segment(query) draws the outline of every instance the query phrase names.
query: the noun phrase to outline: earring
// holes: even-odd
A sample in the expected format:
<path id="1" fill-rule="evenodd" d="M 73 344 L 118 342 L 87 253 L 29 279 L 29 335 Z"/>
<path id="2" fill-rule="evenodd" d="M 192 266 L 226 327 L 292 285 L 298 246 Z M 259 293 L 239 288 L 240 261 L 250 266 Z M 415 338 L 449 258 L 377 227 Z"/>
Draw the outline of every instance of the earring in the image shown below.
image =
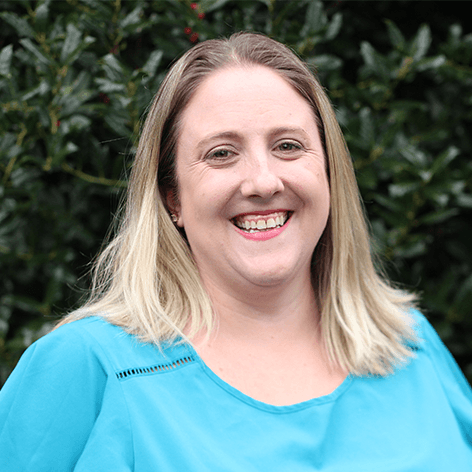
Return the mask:
<path id="1" fill-rule="evenodd" d="M 177 223 L 178 219 L 177 215 L 173 213 L 171 213 L 171 218 L 173 222 L 173 223 Z"/>

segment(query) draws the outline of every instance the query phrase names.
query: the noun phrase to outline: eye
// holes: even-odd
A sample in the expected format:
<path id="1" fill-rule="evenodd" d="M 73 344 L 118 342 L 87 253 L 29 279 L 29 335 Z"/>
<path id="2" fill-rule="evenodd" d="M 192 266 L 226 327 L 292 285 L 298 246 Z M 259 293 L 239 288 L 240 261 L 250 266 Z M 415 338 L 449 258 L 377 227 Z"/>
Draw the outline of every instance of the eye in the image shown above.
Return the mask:
<path id="1" fill-rule="evenodd" d="M 230 159 L 234 156 L 235 152 L 225 148 L 219 148 L 213 150 L 206 155 L 204 159 L 206 160 L 217 161 L 226 161 Z"/>
<path id="2" fill-rule="evenodd" d="M 225 158 L 229 157 L 230 153 L 230 151 L 223 149 L 219 150 L 218 150 L 212 153 L 210 156 L 211 157 L 219 159 Z"/>
<path id="3" fill-rule="evenodd" d="M 276 151 L 280 152 L 285 155 L 290 155 L 294 154 L 295 155 L 297 154 L 304 149 L 302 145 L 299 143 L 295 141 L 284 141 L 279 143 L 275 146 Z"/>
<path id="4" fill-rule="evenodd" d="M 285 142 L 278 145 L 278 148 L 283 151 L 287 151 L 300 150 L 301 148 L 301 146 L 292 142 Z"/>

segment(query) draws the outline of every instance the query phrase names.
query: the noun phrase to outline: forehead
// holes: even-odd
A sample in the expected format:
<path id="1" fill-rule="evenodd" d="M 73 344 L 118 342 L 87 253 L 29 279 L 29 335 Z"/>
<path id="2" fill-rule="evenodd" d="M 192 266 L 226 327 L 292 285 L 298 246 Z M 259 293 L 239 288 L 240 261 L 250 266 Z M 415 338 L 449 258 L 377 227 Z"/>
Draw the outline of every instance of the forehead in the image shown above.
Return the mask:
<path id="1" fill-rule="evenodd" d="M 288 81 L 272 69 L 258 65 L 234 66 L 216 71 L 211 74 L 201 83 L 187 105 L 182 114 L 180 122 L 180 136 L 232 131 L 235 127 L 242 131 L 257 130 L 264 126 L 282 127 L 315 125 L 315 115 L 311 106 Z"/>

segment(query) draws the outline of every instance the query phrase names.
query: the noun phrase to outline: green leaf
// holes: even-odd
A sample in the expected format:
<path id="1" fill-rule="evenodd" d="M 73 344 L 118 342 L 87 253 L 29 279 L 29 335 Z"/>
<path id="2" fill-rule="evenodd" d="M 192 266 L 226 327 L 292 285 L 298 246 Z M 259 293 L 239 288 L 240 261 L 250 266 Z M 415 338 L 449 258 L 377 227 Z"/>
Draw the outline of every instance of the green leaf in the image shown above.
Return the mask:
<path id="1" fill-rule="evenodd" d="M 7 150 L 16 144 L 15 143 L 16 139 L 17 139 L 15 134 L 11 132 L 7 132 L 2 135 L 1 133 L 0 136 L 0 156 L 4 153 L 6 154 Z M 0 208 L 2 207 L 0 204 Z"/>
<path id="2" fill-rule="evenodd" d="M 415 61 L 422 59 L 425 55 L 431 44 L 432 39 L 430 29 L 428 25 L 424 24 L 419 29 L 414 39 L 410 49 L 410 54 Z"/>
<path id="3" fill-rule="evenodd" d="M 361 54 L 367 66 L 369 66 L 372 70 L 376 70 L 376 65 L 375 50 L 370 43 L 366 42 L 367 41 L 362 41 L 360 51 L 361 49 Z"/>
<path id="4" fill-rule="evenodd" d="M 14 144 L 10 147 L 3 150 L 3 153 L 4 151 L 8 159 L 19 156 L 22 152 L 22 148 L 16 144 Z"/>
<path id="5" fill-rule="evenodd" d="M 49 92 L 51 88 L 47 81 L 46 80 L 42 80 L 39 85 L 31 90 L 21 97 L 21 100 L 26 101 L 30 100 L 32 98 L 38 94 L 42 96 Z"/>
<path id="6" fill-rule="evenodd" d="M 205 12 L 208 13 L 212 12 L 218 9 L 220 9 L 230 1 L 231 0 L 201 0 L 200 5 Z"/>
<path id="7" fill-rule="evenodd" d="M 26 49 L 32 53 L 39 61 L 47 65 L 51 64 L 51 58 L 47 57 L 43 52 L 28 39 L 27 38 L 25 39 L 21 39 L 20 42 L 25 48 Z"/>
<path id="8" fill-rule="evenodd" d="M 441 54 L 441 55 L 436 56 L 428 58 L 421 59 L 416 66 L 416 70 L 418 71 L 422 71 L 434 69 L 437 69 L 442 66 L 446 64 L 447 60 L 445 56 Z"/>
<path id="9" fill-rule="evenodd" d="M 389 185 L 388 188 L 390 196 L 395 197 L 402 197 L 415 191 L 419 189 L 420 183 L 418 182 L 400 182 L 402 183 L 393 184 Z"/>
<path id="10" fill-rule="evenodd" d="M 338 34 L 341 28 L 342 24 L 342 19 L 343 21 L 342 14 L 339 12 L 332 16 L 333 17 L 328 27 L 325 35 L 325 39 L 330 41 L 334 39 Z"/>
<path id="11" fill-rule="evenodd" d="M 403 211 L 404 211 L 404 207 L 401 203 L 396 200 L 387 197 L 381 194 L 377 193 L 375 193 L 373 198 L 375 199 L 373 200 L 393 212 L 399 213 Z"/>
<path id="12" fill-rule="evenodd" d="M 321 1 L 317 0 L 310 0 L 305 19 L 305 23 L 302 30 L 302 37 L 310 33 L 317 32 L 321 31 L 327 23 L 327 18 L 323 10 L 323 5 Z"/>
<path id="13" fill-rule="evenodd" d="M 145 65 L 143 66 L 142 71 L 146 73 L 149 77 L 154 77 L 158 68 L 160 63 L 163 56 L 163 51 L 159 50 L 157 50 L 152 52 Z"/>
<path id="14" fill-rule="evenodd" d="M 458 180 L 450 182 L 449 186 L 451 193 L 455 195 L 459 195 L 463 194 L 464 190 L 467 186 L 466 181 L 462 180 Z"/>
<path id="15" fill-rule="evenodd" d="M 466 208 L 472 209 L 472 195 L 468 194 L 457 195 L 457 201 L 459 205 L 460 206 Z"/>
<path id="16" fill-rule="evenodd" d="M 424 168 L 428 166 L 428 159 L 425 153 L 418 147 L 410 144 L 406 144 L 406 145 L 398 148 L 398 152 L 412 164 L 416 167 L 420 168 Z"/>
<path id="17" fill-rule="evenodd" d="M 322 71 L 331 71 L 340 69 L 342 66 L 342 60 L 338 57 L 328 54 L 322 54 L 324 55 L 319 55 L 312 57 L 306 59 L 306 62 L 314 66 L 317 70 Z"/>
<path id="18" fill-rule="evenodd" d="M 11 44 L 6 46 L 0 51 L 0 75 L 6 77 L 10 77 L 10 72 L 11 62 L 13 51 L 13 47 Z"/>
<path id="19" fill-rule="evenodd" d="M 30 312 L 35 312 L 40 311 L 41 306 L 41 302 L 38 301 L 30 297 L 26 296 L 13 296 L 9 297 L 8 304 L 25 311 Z"/>
<path id="20" fill-rule="evenodd" d="M 360 123 L 361 124 L 360 131 L 360 137 L 364 144 L 371 147 L 374 143 L 374 123 L 372 117 L 371 109 L 364 106 L 359 113 Z"/>
<path id="21" fill-rule="evenodd" d="M 393 21 L 386 19 L 385 22 L 387 26 L 388 30 L 389 38 L 392 45 L 397 49 L 402 50 L 405 46 L 405 39 L 403 35 L 399 29 L 395 24 Z"/>
<path id="22" fill-rule="evenodd" d="M 120 27 L 124 29 L 128 27 L 128 26 L 132 26 L 141 22 L 142 8 L 141 6 L 138 6 L 130 13 L 120 22 Z"/>
<path id="23" fill-rule="evenodd" d="M 50 0 L 48 0 L 38 5 L 38 6 L 35 11 L 35 27 L 41 30 L 44 30 L 47 25 L 49 13 L 49 8 Z"/>
<path id="24" fill-rule="evenodd" d="M 107 78 L 111 81 L 123 81 L 123 67 L 117 59 L 113 54 L 108 54 L 102 58 L 103 64 L 103 68 L 105 72 Z"/>
<path id="25" fill-rule="evenodd" d="M 77 93 L 85 91 L 89 88 L 91 82 L 91 78 L 90 74 L 86 71 L 82 70 L 74 80 L 72 84 L 71 84 L 73 89 L 75 93 Z"/>
<path id="26" fill-rule="evenodd" d="M 79 150 L 79 148 L 75 143 L 68 141 L 65 147 L 65 152 L 66 154 L 70 154 L 75 152 Z"/>
<path id="27" fill-rule="evenodd" d="M 76 51 L 80 44 L 81 36 L 81 32 L 73 24 L 69 23 L 66 30 L 66 37 L 62 49 L 60 59 L 61 63 L 65 64 L 73 53 Z"/>
<path id="28" fill-rule="evenodd" d="M 450 209 L 445 209 L 436 211 L 428 214 L 420 218 L 419 221 L 422 224 L 431 225 L 441 223 L 459 214 L 459 210 L 454 208 Z"/>
<path id="29" fill-rule="evenodd" d="M 0 18 L 2 18 L 14 28 L 18 32 L 19 37 L 23 37 L 34 38 L 35 34 L 33 29 L 26 20 L 13 13 L 9 12 L 0 13 Z"/>
<path id="30" fill-rule="evenodd" d="M 91 119 L 85 116 L 81 115 L 74 115 L 69 119 L 69 123 L 71 128 L 80 129 L 85 129 L 90 127 L 92 122 Z"/>
<path id="31" fill-rule="evenodd" d="M 435 160 L 431 168 L 431 172 L 434 174 L 444 169 L 460 154 L 460 150 L 454 146 L 449 146 L 447 150 L 440 154 Z"/>
<path id="32" fill-rule="evenodd" d="M 375 50 L 371 44 L 366 41 L 362 41 L 360 49 L 362 56 L 367 67 L 378 76 L 385 80 L 389 80 L 390 71 L 389 70 L 386 62 L 383 56 L 382 56 Z"/>
<path id="33" fill-rule="evenodd" d="M 108 115 L 105 118 L 105 122 L 109 127 L 111 129 L 115 130 L 117 135 L 121 137 L 131 137 L 131 131 L 124 126 L 123 121 L 112 116 Z"/>
<path id="34" fill-rule="evenodd" d="M 426 244 L 423 239 L 419 240 L 416 238 L 403 245 L 396 248 L 395 249 L 396 256 L 407 259 L 417 257 L 422 255 L 426 253 Z"/>
<path id="35" fill-rule="evenodd" d="M 94 83 L 97 83 L 99 87 L 99 91 L 103 93 L 121 92 L 126 91 L 126 85 L 122 83 L 119 83 L 113 82 L 107 79 L 101 78 L 96 78 Z"/>

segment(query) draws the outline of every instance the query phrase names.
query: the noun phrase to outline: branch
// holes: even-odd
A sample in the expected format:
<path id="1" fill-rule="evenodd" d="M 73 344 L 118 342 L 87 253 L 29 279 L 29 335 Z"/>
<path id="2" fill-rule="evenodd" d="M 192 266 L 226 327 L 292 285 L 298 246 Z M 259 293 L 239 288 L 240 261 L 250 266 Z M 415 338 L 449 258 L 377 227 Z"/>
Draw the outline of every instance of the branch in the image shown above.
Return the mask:
<path id="1" fill-rule="evenodd" d="M 109 179 L 101 177 L 97 177 L 92 175 L 87 174 L 79 170 L 74 169 L 66 163 L 62 163 L 62 169 L 67 172 L 85 181 L 92 183 L 99 184 L 112 187 L 117 187 L 126 188 L 127 186 L 127 181 Z"/>

